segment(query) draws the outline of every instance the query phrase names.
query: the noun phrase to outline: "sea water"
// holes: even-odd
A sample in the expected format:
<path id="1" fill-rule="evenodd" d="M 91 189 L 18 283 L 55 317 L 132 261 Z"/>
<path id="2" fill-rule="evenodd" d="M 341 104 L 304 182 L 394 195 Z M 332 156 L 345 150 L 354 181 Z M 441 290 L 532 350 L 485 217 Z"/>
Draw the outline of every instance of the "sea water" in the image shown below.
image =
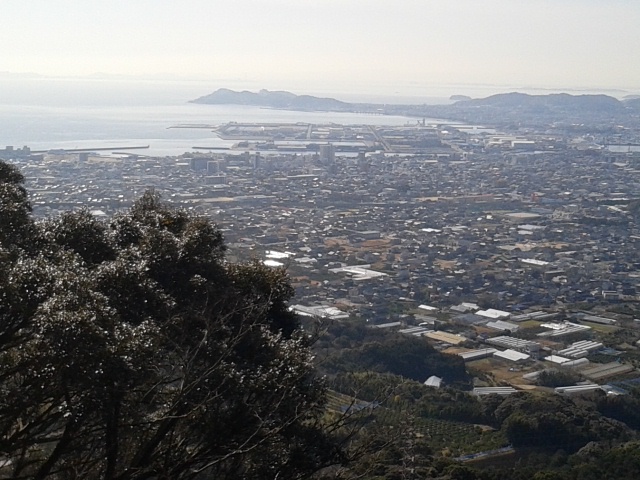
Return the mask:
<path id="1" fill-rule="evenodd" d="M 403 125 L 417 120 L 404 117 L 332 112 L 299 112 L 233 105 L 209 105 L 190 103 L 193 99 L 212 92 L 216 88 L 201 82 L 43 79 L 44 78 L 0 78 L 0 146 L 29 147 L 36 150 L 137 146 L 149 145 L 148 149 L 134 151 L 139 154 L 160 156 L 181 154 L 200 146 L 213 147 L 230 147 L 234 142 L 221 140 L 208 128 L 171 128 L 177 125 L 192 124 L 218 125 L 230 122 L 279 123 L 322 123 L 388 125 Z"/>

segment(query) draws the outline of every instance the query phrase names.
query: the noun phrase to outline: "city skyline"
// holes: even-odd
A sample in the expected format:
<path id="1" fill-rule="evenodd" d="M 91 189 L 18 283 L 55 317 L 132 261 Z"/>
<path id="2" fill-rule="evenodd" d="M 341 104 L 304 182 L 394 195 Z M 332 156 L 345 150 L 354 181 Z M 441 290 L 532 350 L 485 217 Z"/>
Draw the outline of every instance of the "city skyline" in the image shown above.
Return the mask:
<path id="1" fill-rule="evenodd" d="M 406 1 L 395 3 L 372 0 L 297 2 L 290 0 L 207 2 L 200 0 L 177 2 L 140 0 L 84 3 L 62 0 L 20 2 L 11 0 L 3 3 L 5 21 L 0 36 L 6 48 L 0 63 L 0 71 L 58 76 L 83 76 L 101 74 L 120 76 L 170 76 L 187 79 L 226 79 L 240 83 L 299 90 L 365 85 L 397 86 L 459 84 L 519 86 L 532 88 L 619 89 L 637 90 L 640 85 L 640 63 L 628 53 L 640 49 L 640 37 L 634 29 L 640 22 L 640 3 L 623 0 L 604 2 L 581 0 L 518 2 L 506 0 Z"/>

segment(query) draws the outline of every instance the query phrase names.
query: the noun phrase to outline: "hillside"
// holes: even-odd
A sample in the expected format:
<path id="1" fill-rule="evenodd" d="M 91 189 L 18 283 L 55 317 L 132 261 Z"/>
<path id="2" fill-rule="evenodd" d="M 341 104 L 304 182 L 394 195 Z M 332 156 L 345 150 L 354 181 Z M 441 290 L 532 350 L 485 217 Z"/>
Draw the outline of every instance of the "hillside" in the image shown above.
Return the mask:
<path id="1" fill-rule="evenodd" d="M 511 92 L 512 93 L 498 94 L 480 99 L 463 100 L 456 103 L 457 106 L 471 106 L 476 107 L 489 106 L 501 108 L 540 109 L 547 110 L 561 109 L 569 111 L 600 112 L 606 111 L 611 112 L 620 111 L 624 109 L 622 102 L 610 96 L 600 94 L 596 95 L 571 95 L 566 93 L 542 95 L 531 95 L 523 93 Z"/>
<path id="2" fill-rule="evenodd" d="M 517 92 L 498 94 L 483 98 L 474 99 L 461 95 L 455 95 L 449 98 L 455 102 L 450 105 L 349 103 L 332 98 L 307 95 L 297 95 L 291 92 L 262 90 L 258 92 L 238 91 L 222 88 L 210 94 L 194 99 L 191 103 L 219 105 L 242 105 L 302 111 L 367 112 L 378 114 L 395 115 L 422 118 L 437 118 L 497 126 L 514 124 L 525 125 L 546 125 L 557 122 L 576 123 L 607 128 L 613 123 L 636 122 L 640 111 L 640 105 L 637 100 L 629 99 L 622 101 L 610 96 L 601 94 L 573 95 L 565 93 L 542 95 L 533 95 Z"/>

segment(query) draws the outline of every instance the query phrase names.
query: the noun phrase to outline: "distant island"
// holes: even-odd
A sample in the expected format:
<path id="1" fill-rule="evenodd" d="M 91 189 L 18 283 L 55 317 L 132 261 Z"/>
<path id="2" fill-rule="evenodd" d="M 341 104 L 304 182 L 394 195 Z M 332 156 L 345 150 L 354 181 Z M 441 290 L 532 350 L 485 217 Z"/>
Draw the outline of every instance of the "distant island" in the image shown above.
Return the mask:
<path id="1" fill-rule="evenodd" d="M 636 98 L 626 98 L 622 100 L 603 94 L 591 94 L 575 95 L 560 93 L 537 95 L 515 92 L 492 95 L 485 98 L 475 99 L 462 95 L 454 95 L 449 98 L 455 103 L 447 105 L 414 105 L 363 103 L 350 103 L 327 97 L 318 97 L 310 95 L 299 95 L 286 91 L 277 91 L 261 90 L 257 92 L 245 91 L 236 91 L 225 88 L 221 88 L 210 94 L 194 99 L 191 103 L 219 105 L 242 105 L 299 111 L 321 111 L 363 113 L 436 118 L 467 122 L 498 125 L 531 121 L 537 124 L 542 124 L 559 121 L 602 124 L 607 122 L 637 119 L 640 112 L 640 101 Z"/>
<path id="2" fill-rule="evenodd" d="M 470 97 L 466 95 L 451 95 L 449 99 L 454 102 L 461 101 L 472 100 L 472 97 Z"/>
<path id="3" fill-rule="evenodd" d="M 210 94 L 201 97 L 191 101 L 191 103 L 210 104 L 219 104 L 244 105 L 283 109 L 309 111 L 351 111 L 354 105 L 331 98 L 324 98 L 308 95 L 298 95 L 285 91 L 271 91 L 263 89 L 256 93 L 248 91 L 235 91 L 225 88 L 221 88 Z"/>

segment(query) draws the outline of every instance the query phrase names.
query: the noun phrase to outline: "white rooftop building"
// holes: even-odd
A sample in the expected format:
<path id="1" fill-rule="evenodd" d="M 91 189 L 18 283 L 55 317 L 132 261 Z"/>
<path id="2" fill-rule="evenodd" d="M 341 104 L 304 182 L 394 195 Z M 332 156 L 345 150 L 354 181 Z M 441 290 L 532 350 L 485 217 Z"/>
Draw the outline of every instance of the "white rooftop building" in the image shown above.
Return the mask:
<path id="1" fill-rule="evenodd" d="M 437 388 L 440 388 L 443 379 L 434 375 L 430 377 L 424 382 L 425 387 L 426 386 Z"/>
<path id="2" fill-rule="evenodd" d="M 526 360 L 530 358 L 530 355 L 516 351 L 516 350 L 508 349 L 504 351 L 496 351 L 493 356 L 496 357 L 515 362 L 518 362 Z"/>
<path id="3" fill-rule="evenodd" d="M 477 387 L 473 389 L 473 395 L 477 396 L 494 394 L 506 396 L 517 392 L 516 388 L 510 387 Z"/>
<path id="4" fill-rule="evenodd" d="M 505 319 L 510 317 L 510 313 L 508 312 L 490 308 L 485 310 L 479 310 L 474 314 L 488 318 L 495 319 Z"/>
<path id="5" fill-rule="evenodd" d="M 549 329 L 548 331 L 544 332 L 538 334 L 539 337 L 555 337 L 586 331 L 591 329 L 591 327 L 583 325 L 573 323 L 564 321 L 566 322 L 560 323 L 549 323 L 541 324 L 542 327 Z"/>
<path id="6" fill-rule="evenodd" d="M 514 332 L 518 330 L 519 326 L 513 323 L 508 322 L 500 320 L 496 320 L 498 321 L 489 322 L 485 325 L 488 327 L 496 330 L 503 331 L 509 331 Z"/>
<path id="7" fill-rule="evenodd" d="M 547 361 L 561 365 L 570 361 L 570 359 L 556 355 L 550 355 L 546 357 L 545 356 L 544 360 Z"/>
<path id="8" fill-rule="evenodd" d="M 354 281 L 359 281 L 382 277 L 387 276 L 386 273 L 379 272 L 369 269 L 370 265 L 364 265 L 360 266 L 349 266 L 337 268 L 329 269 L 330 272 L 335 273 L 345 273 L 351 276 Z"/>
<path id="9" fill-rule="evenodd" d="M 417 307 L 420 309 L 422 309 L 428 311 L 436 311 L 439 309 L 436 307 L 422 304 Z"/>
<path id="10" fill-rule="evenodd" d="M 459 353 L 458 352 L 458 356 L 462 357 L 466 362 L 481 359 L 491 356 L 499 350 L 492 348 L 486 348 L 484 349 L 471 350 Z"/>
<path id="11" fill-rule="evenodd" d="M 296 313 L 303 316 L 336 319 L 344 319 L 349 318 L 349 314 L 346 313 L 337 308 L 326 305 L 307 306 L 301 305 L 293 305 L 289 308 Z"/>

